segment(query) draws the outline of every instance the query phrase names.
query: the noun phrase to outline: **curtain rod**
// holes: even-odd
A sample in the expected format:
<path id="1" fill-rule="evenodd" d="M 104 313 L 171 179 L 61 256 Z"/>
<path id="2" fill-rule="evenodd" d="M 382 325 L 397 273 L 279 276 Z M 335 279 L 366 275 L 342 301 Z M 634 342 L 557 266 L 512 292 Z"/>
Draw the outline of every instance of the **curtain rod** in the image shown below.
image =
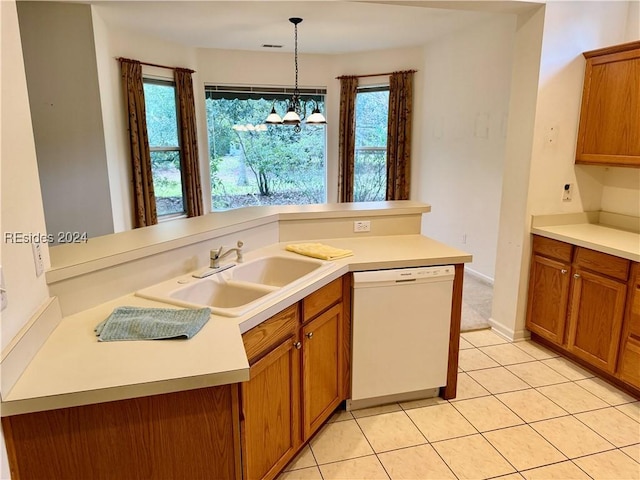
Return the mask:
<path id="1" fill-rule="evenodd" d="M 376 77 L 379 76 L 388 76 L 397 73 L 415 73 L 418 71 L 416 70 L 406 70 L 404 71 L 397 71 L 384 73 L 374 74 L 351 75 L 344 75 L 337 77 L 335 79 L 352 78 Z"/>
<path id="2" fill-rule="evenodd" d="M 174 67 L 168 66 L 152 63 L 145 62 L 129 59 L 121 57 L 116 57 L 116 60 L 121 61 L 135 62 L 139 63 L 143 65 L 161 68 L 173 70 L 180 70 L 187 71 L 190 73 L 195 73 L 195 71 L 194 70 L 178 67 Z"/>

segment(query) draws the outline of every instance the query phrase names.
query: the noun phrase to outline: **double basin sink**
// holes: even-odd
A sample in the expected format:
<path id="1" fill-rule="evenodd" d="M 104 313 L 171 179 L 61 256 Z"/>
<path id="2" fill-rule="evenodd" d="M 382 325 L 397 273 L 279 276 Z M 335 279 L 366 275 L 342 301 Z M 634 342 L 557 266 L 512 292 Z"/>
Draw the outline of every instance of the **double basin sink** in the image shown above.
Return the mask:
<path id="1" fill-rule="evenodd" d="M 306 280 L 310 280 L 330 267 L 330 262 L 308 258 L 297 258 L 280 255 L 275 255 L 257 258 L 225 269 L 204 278 L 197 279 L 191 276 L 184 276 L 158 284 L 136 292 L 137 296 L 185 307 L 209 307 L 214 314 L 230 317 L 242 316 L 262 304 L 289 291 L 294 286 Z"/>

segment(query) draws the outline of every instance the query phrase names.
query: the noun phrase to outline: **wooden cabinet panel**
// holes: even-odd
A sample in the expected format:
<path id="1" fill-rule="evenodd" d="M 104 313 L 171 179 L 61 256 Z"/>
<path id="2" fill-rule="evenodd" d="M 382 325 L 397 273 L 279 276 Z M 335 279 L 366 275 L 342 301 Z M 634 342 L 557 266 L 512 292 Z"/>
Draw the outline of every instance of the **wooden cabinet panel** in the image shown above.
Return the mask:
<path id="1" fill-rule="evenodd" d="M 530 274 L 528 306 L 526 321 L 527 328 L 545 338 L 558 344 L 563 344 L 570 282 L 570 265 L 537 255 L 533 255 Z"/>
<path id="2" fill-rule="evenodd" d="M 640 389 L 640 341 L 636 341 L 632 338 L 628 338 L 623 346 L 620 358 L 619 375 L 622 380 L 631 384 Z"/>
<path id="3" fill-rule="evenodd" d="M 14 416 L 1 418 L 10 461 L 12 479 L 127 479 L 134 478 L 157 479 L 177 479 L 240 478 L 238 437 L 235 433 L 238 419 L 237 388 L 235 384 L 160 395 Z"/>
<path id="4" fill-rule="evenodd" d="M 326 285 L 303 299 L 302 304 L 302 321 L 305 323 L 332 305 L 338 302 L 342 299 L 342 277 L 341 277 Z"/>
<path id="5" fill-rule="evenodd" d="M 301 443 L 300 418 L 300 353 L 297 335 L 292 334 L 278 346 L 251 366 L 250 373 L 250 381 L 241 384 L 241 395 L 243 471 L 244 479 L 274 479 L 280 471 L 293 457 Z"/>
<path id="6" fill-rule="evenodd" d="M 615 371 L 626 296 L 626 284 L 576 268 L 574 274 L 571 300 L 568 343 L 568 349 L 577 356 L 610 373 Z"/>
<path id="7" fill-rule="evenodd" d="M 628 287 L 627 307 L 626 311 L 621 344 L 620 358 L 618 364 L 618 375 L 620 379 L 633 385 L 640 389 L 640 263 L 633 263 L 631 278 Z"/>
<path id="8" fill-rule="evenodd" d="M 640 41 L 585 53 L 587 60 L 586 67 L 576 155 L 576 163 L 599 164 L 627 166 L 640 166 L 640 88 Z"/>
<path id="9" fill-rule="evenodd" d="M 308 439 L 331 414 L 343 399 L 342 386 L 342 324 L 341 320 L 342 312 L 342 303 L 334 306 L 303 327 L 303 365 L 302 370 L 303 384 L 304 440 Z"/>
<path id="10" fill-rule="evenodd" d="M 627 281 L 629 273 L 630 261 L 626 259 L 588 249 L 579 247 L 576 251 L 576 255 L 574 261 L 575 266 L 590 270 L 599 274 L 606 275 L 623 281 Z"/>
<path id="11" fill-rule="evenodd" d="M 250 363 L 254 362 L 269 351 L 274 345 L 278 343 L 284 338 L 292 335 L 298 324 L 298 304 L 294 304 L 248 331 L 242 335 L 244 346 Z"/>
<path id="12" fill-rule="evenodd" d="M 545 257 L 556 259 L 565 262 L 570 263 L 572 260 L 573 246 L 564 242 L 559 241 L 536 235 L 533 236 L 533 252 Z"/>

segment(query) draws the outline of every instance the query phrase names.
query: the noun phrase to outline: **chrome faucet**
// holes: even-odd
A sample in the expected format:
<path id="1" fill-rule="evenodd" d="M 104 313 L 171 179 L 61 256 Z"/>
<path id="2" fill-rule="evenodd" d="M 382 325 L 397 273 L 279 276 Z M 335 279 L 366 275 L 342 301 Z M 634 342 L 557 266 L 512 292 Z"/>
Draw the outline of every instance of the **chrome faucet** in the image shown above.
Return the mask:
<path id="1" fill-rule="evenodd" d="M 216 269 L 220 267 L 220 260 L 221 260 L 232 252 L 236 252 L 236 261 L 242 264 L 243 258 L 242 252 L 243 242 L 238 240 L 236 248 L 231 248 L 223 253 L 224 246 L 220 246 L 219 250 L 210 250 L 210 268 L 214 268 Z"/>

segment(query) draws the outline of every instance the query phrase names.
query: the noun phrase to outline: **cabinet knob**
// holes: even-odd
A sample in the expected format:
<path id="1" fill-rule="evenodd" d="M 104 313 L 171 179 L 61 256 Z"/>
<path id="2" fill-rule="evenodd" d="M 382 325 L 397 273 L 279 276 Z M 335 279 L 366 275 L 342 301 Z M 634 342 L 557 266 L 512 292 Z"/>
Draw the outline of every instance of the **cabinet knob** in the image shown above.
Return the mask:
<path id="1" fill-rule="evenodd" d="M 577 273 L 576 273 L 572 276 L 576 279 L 579 279 L 581 276 Z"/>
<path id="2" fill-rule="evenodd" d="M 561 271 L 561 275 L 562 273 L 563 275 L 567 273 L 569 271 L 566 269 L 562 269 Z"/>
<path id="3" fill-rule="evenodd" d="M 310 332 L 306 334 L 306 337 L 310 339 L 313 337 L 313 332 Z"/>
<path id="4" fill-rule="evenodd" d="M 301 350 L 301 342 L 299 341 L 293 344 L 294 347 L 299 350 L 300 348 Z"/>

